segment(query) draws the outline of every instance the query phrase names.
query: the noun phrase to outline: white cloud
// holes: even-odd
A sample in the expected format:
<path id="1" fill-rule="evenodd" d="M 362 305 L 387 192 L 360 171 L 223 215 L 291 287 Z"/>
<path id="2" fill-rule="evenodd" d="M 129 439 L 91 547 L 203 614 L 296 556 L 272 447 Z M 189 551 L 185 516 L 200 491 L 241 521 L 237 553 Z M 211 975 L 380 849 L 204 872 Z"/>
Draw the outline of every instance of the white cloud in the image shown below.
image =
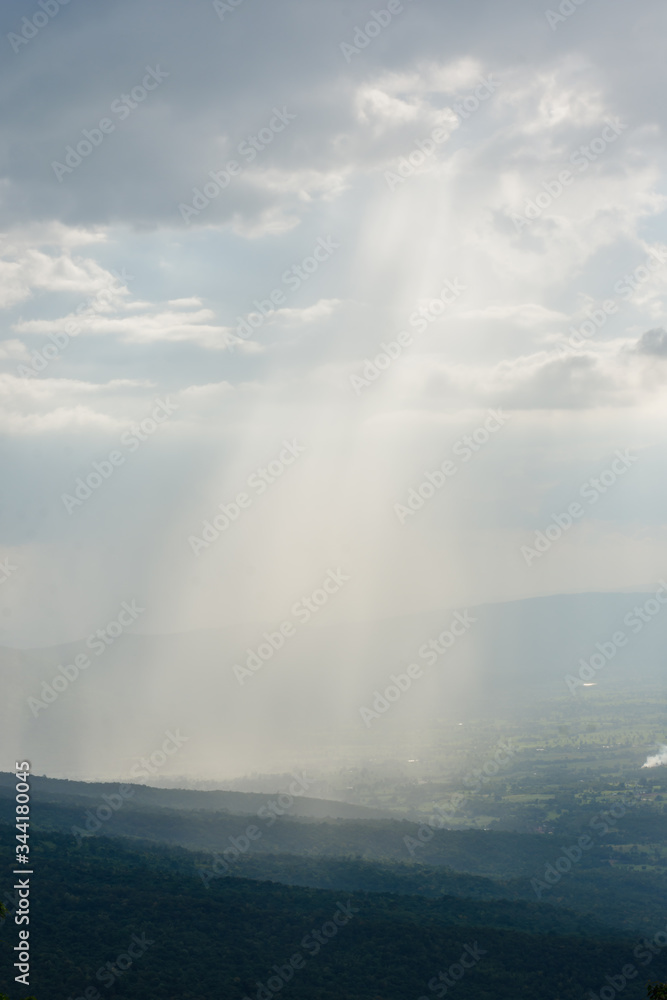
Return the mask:
<path id="1" fill-rule="evenodd" d="M 340 299 L 322 299 L 310 306 L 302 308 L 279 308 L 271 319 L 277 321 L 282 320 L 293 325 L 313 323 L 319 320 L 330 318 L 342 303 Z"/>
<path id="2" fill-rule="evenodd" d="M 513 320 L 521 326 L 530 327 L 543 323 L 565 322 L 568 318 L 564 313 L 544 307 L 538 303 L 528 303 L 514 304 L 508 303 L 504 305 L 490 305 L 481 309 L 462 310 L 461 317 L 467 319 L 504 319 Z"/>
<path id="3" fill-rule="evenodd" d="M 195 307 L 199 307 L 203 304 L 200 298 L 196 297 L 192 297 L 188 298 L 182 298 L 168 301 L 167 305 L 173 308 L 181 308 L 185 309 Z"/>
<path id="4" fill-rule="evenodd" d="M 81 318 L 71 315 L 56 321 L 33 321 L 16 324 L 14 328 L 17 332 L 34 333 L 47 333 L 53 330 L 66 329 L 67 323 L 77 321 L 80 326 L 80 335 L 117 334 L 127 343 L 189 342 L 208 348 L 221 350 L 228 346 L 228 339 L 233 329 L 209 322 L 215 317 L 211 309 L 199 309 L 195 312 L 179 311 L 172 309 L 160 309 L 152 313 L 119 317 L 107 317 L 91 315 Z"/>
<path id="5" fill-rule="evenodd" d="M 17 259 L 6 259 L 13 251 L 6 245 L 2 251 L 3 255 L 0 259 L 0 308 L 8 308 L 31 297 L 35 291 L 45 291 L 93 295 L 105 293 L 118 297 L 117 279 L 94 260 L 89 258 L 73 258 L 66 251 L 56 255 L 46 253 L 38 249 L 21 249 Z"/>
<path id="6" fill-rule="evenodd" d="M 148 380 L 134 379 L 114 379 L 104 383 L 96 383 L 73 379 L 62 379 L 49 377 L 25 378 L 6 373 L 0 375 L 0 428 L 7 434 L 36 434 L 70 430 L 76 432 L 86 429 L 104 432 L 126 426 L 128 409 L 139 415 L 145 406 L 145 400 L 155 398 L 155 384 Z"/>
<path id="7" fill-rule="evenodd" d="M 23 362 L 29 359 L 29 353 L 26 347 L 21 341 L 14 339 L 9 339 L 0 342 L 0 361 L 14 361 Z"/>

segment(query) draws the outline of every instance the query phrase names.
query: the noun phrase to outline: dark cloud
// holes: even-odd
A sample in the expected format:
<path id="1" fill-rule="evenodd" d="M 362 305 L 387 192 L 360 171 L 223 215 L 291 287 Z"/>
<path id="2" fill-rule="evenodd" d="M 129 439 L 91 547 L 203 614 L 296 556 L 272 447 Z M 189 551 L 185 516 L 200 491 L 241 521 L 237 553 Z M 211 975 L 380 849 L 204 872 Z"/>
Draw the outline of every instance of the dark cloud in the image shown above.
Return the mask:
<path id="1" fill-rule="evenodd" d="M 649 330 L 642 335 L 638 341 L 635 350 L 640 353 L 648 355 L 667 357 L 667 332 L 664 328 L 660 327 Z"/>
<path id="2" fill-rule="evenodd" d="M 475 13 L 431 0 L 405 0 L 403 11 L 347 63 L 340 44 L 353 43 L 357 29 L 368 21 L 372 5 L 363 0 L 333 4 L 324 0 L 244 0 L 220 19 L 212 3 L 201 0 L 184 5 L 173 0 L 122 0 L 109 6 L 67 3 L 42 28 L 25 27 L 42 8 L 11 0 L 0 11 L 0 30 L 7 43 L 1 82 L 5 115 L 0 157 L 0 215 L 6 224 L 20 220 L 57 218 L 69 224 L 127 223 L 133 226 L 183 227 L 177 206 L 192 200 L 192 191 L 237 153 L 240 142 L 267 125 L 276 106 L 296 112 L 299 118 L 274 140 L 194 224 L 225 224 L 236 218 L 251 224 L 279 208 L 288 218 L 322 196 L 322 184 L 298 175 L 306 170 L 323 175 L 325 192 L 329 173 L 376 162 L 385 140 L 360 138 L 354 96 L 359 87 L 379 74 L 412 72 L 416 67 L 471 57 L 500 72 L 517 67 L 558 65 L 564 53 L 596 48 L 619 36 L 618 27 L 629 16 L 622 3 L 607 4 L 604 18 L 585 5 L 552 32 L 542 10 L 523 0 L 501 11 L 491 2 L 478 3 Z M 644 61 L 644 92 L 630 91 L 634 124 L 663 117 L 664 111 Z M 105 117 L 115 126 L 96 148 L 68 173 L 53 168 Z M 115 110 L 156 65 L 169 76 L 128 114 Z M 617 113 L 627 113 L 622 90 L 613 83 L 618 66 L 607 60 L 608 48 L 593 71 L 614 94 Z M 624 35 L 624 64 L 633 64 L 632 45 L 657 66 L 658 52 L 647 50 L 642 36 Z M 414 140 L 409 125 L 399 132 L 398 154 Z M 653 31 L 661 15 L 650 7 Z M 22 31 L 29 36 L 14 51 Z"/>

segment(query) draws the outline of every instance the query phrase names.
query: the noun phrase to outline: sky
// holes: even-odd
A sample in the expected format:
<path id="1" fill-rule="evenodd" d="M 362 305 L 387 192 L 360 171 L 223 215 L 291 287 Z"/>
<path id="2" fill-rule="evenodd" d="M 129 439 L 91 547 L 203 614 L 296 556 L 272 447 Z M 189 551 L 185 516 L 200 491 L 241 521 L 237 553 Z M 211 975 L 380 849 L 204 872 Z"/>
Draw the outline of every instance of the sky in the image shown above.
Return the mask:
<path id="1" fill-rule="evenodd" d="M 0 422 L 2 465 L 0 644 L 24 648 L 74 641 L 118 618 L 124 603 L 143 609 L 127 628 L 157 635 L 280 621 L 335 573 L 318 622 L 361 622 L 545 595 L 657 589 L 667 554 L 664 486 L 667 252 L 665 162 L 665 6 L 656 2 L 485 2 L 291 0 L 67 2 L 7 0 L 0 8 L 4 121 L 0 143 Z"/>

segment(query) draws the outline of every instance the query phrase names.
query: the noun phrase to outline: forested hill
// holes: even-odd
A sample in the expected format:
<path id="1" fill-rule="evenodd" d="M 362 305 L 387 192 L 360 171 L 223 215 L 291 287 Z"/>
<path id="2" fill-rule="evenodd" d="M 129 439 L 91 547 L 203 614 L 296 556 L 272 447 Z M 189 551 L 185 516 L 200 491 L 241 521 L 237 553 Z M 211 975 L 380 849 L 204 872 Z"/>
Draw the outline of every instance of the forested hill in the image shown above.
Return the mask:
<path id="1" fill-rule="evenodd" d="M 207 790 L 172 788 L 160 788 L 129 782 L 122 787 L 132 790 L 127 799 L 135 804 L 155 808 L 225 812 L 235 815 L 251 815 L 266 806 L 267 800 L 278 799 L 278 793 L 271 796 L 259 793 L 222 790 Z M 389 817 L 388 811 L 348 803 L 309 797 L 304 794 L 304 784 L 308 786 L 307 775 L 285 775 L 284 788 L 292 787 L 292 794 L 281 792 L 283 802 L 289 800 L 289 810 L 292 815 L 316 818 L 360 819 Z M 33 795 L 44 801 L 74 804 L 80 804 L 82 799 L 90 799 L 96 805 L 104 801 L 102 796 L 118 794 L 119 782 L 76 781 L 31 775 L 30 783 Z M 16 779 L 13 773 L 0 772 L 0 795 L 13 794 Z"/>
<path id="2" fill-rule="evenodd" d="M 480 830 L 438 830 L 422 847 L 417 847 L 420 828 L 412 822 L 392 820 L 320 820 L 282 816 L 270 825 L 257 817 L 207 811 L 143 808 L 127 800 L 115 811 L 101 799 L 75 797 L 58 802 L 44 801 L 39 793 L 33 796 L 31 820 L 35 829 L 66 834 L 66 842 L 75 847 L 106 837 L 120 837 L 206 852 L 197 863 L 211 870 L 217 857 L 226 853 L 228 875 L 309 887 L 440 896 L 537 901 L 536 880 L 541 902 L 550 906 L 563 906 L 626 934 L 650 934 L 664 927 L 664 900 L 667 895 L 667 876 L 664 872 L 637 870 L 636 866 L 613 866 L 613 834 L 591 846 L 573 870 L 549 886 L 544 880 L 545 872 L 561 855 L 563 847 L 576 841 L 576 830 L 560 837 Z M 8 789 L 0 789 L 0 822 L 12 822 L 15 805 Z M 251 826 L 262 835 L 251 842 L 243 840 Z M 245 847 L 240 851 L 232 850 L 234 843 Z M 405 840 L 414 845 L 411 854 Z"/>
<path id="3" fill-rule="evenodd" d="M 460 1000 L 533 1000 L 537 997 L 581 1000 L 589 989 L 597 993 L 628 961 L 636 964 L 639 972 L 624 988 L 624 1000 L 644 999 L 647 979 L 665 977 L 667 964 L 659 955 L 645 969 L 633 955 L 636 939 L 603 940 L 591 935 L 592 928 L 571 923 L 565 911 L 548 931 L 542 920 L 550 907 L 490 903 L 357 892 L 343 893 L 228 877 L 213 880 L 206 889 L 185 852 L 161 848 L 133 851 L 113 840 L 94 838 L 77 847 L 71 838 L 54 832 L 33 835 L 34 869 L 30 931 L 33 948 L 31 990 L 40 1000 L 84 996 L 116 996 L 134 1000 L 240 1000 L 266 996 L 269 978 L 287 1000 L 396 1000 L 443 995 L 440 974 L 452 969 Z M 0 934 L 2 968 L 11 968 L 12 923 L 7 920 Z M 2 829 L 1 870 L 10 870 L 10 828 Z M 8 990 L 12 1000 L 18 1000 L 26 991 Z M 135 956 L 127 963 L 128 948 Z"/>

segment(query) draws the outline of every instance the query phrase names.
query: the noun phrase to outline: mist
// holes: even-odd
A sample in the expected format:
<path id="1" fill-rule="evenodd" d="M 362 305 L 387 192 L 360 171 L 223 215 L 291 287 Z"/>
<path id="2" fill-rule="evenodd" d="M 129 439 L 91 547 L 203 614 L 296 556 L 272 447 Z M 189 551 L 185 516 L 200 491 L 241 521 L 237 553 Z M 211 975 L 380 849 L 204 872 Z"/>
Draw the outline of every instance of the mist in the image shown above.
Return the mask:
<path id="1" fill-rule="evenodd" d="M 425 2 L 405 5 L 369 44 L 349 48 L 370 16 L 363 4 L 287 3 L 258 15 L 250 0 L 226 11 L 212 4 L 142 3 L 139 11 L 123 0 L 99 16 L 66 4 L 32 38 L 15 41 L 2 69 L 9 100 L 0 244 L 4 461 L 0 607 L 3 730 L 10 744 L 36 745 L 42 774 L 121 777 L 177 727 L 190 739 L 165 767 L 189 780 L 225 780 L 249 771 L 327 761 L 335 747 L 346 760 L 389 755 L 411 758 L 431 725 L 456 726 L 480 713 L 517 710 L 550 692 L 574 699 L 628 679 L 631 666 L 654 678 L 664 596 L 665 261 L 662 129 L 662 54 L 625 28 L 632 16 L 624 4 L 608 4 L 602 19 L 588 3 L 557 27 L 531 4 L 453 10 Z M 2 7 L 5 34 L 17 34 L 24 8 L 15 0 Z M 599 651 L 620 628 L 630 644 L 614 658 Z M 419 652 L 461 620 L 477 619 L 429 652 Z M 632 63 L 651 67 L 651 86 L 628 73 Z M 665 11 L 647 2 L 643 16 L 658 27 Z"/>

